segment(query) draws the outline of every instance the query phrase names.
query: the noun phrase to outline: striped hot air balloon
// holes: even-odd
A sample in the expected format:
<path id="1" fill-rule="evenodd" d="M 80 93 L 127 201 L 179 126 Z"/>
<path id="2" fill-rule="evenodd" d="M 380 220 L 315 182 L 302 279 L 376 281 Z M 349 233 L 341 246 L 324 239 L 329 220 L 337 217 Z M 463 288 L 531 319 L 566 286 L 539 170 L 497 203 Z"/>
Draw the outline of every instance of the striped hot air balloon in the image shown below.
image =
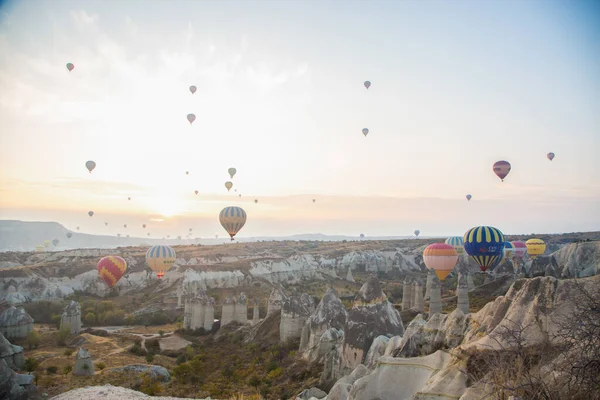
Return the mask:
<path id="1" fill-rule="evenodd" d="M 504 258 L 509 259 L 507 260 L 512 260 L 515 255 L 515 247 L 512 242 L 506 241 L 504 244 Z"/>
<path id="2" fill-rule="evenodd" d="M 170 246 L 166 245 L 155 245 L 150 248 L 147 252 L 146 257 L 146 261 L 148 265 L 151 269 L 157 275 L 158 279 L 162 279 L 162 278 L 167 271 L 171 269 L 176 259 L 176 253 Z"/>
<path id="3" fill-rule="evenodd" d="M 527 247 L 525 243 L 521 241 L 514 241 L 510 243 L 513 245 L 514 249 L 514 253 L 513 258 L 519 260 L 524 258 L 527 254 Z"/>
<path id="4" fill-rule="evenodd" d="M 438 278 L 442 281 L 449 275 L 454 268 L 458 260 L 458 256 L 457 252 L 453 246 L 445 243 L 435 243 L 426 247 L 423 254 L 423 260 L 428 269 L 433 269 Z"/>
<path id="5" fill-rule="evenodd" d="M 527 248 L 527 252 L 529 256 L 530 256 L 532 260 L 536 258 L 537 256 L 542 254 L 544 253 L 546 249 L 546 245 L 544 241 L 540 239 L 530 239 L 525 242 Z"/>
<path id="6" fill-rule="evenodd" d="M 455 237 L 450 237 L 446 239 L 445 243 L 454 247 L 456 251 L 460 254 L 464 252 L 464 246 L 463 237 L 457 236 L 453 236 Z"/>
<path id="7" fill-rule="evenodd" d="M 98 273 L 100 277 L 108 286 L 110 288 L 114 287 L 121 277 L 125 274 L 127 267 L 126 261 L 122 257 L 116 256 L 108 256 L 103 258 L 98 262 L 97 267 Z"/>
<path id="8" fill-rule="evenodd" d="M 486 226 L 480 226 L 472 228 L 466 232 L 463 238 L 465 251 L 480 267 L 481 271 L 485 272 L 489 268 L 498 264 L 503 257 L 504 247 L 504 237 L 502 232 L 497 228 Z"/>
<path id="9" fill-rule="evenodd" d="M 219 220 L 221 224 L 230 236 L 232 241 L 234 240 L 234 236 L 239 232 L 246 222 L 247 216 L 246 212 L 242 208 L 235 206 L 230 206 L 225 208 L 220 212 L 219 216 Z"/>

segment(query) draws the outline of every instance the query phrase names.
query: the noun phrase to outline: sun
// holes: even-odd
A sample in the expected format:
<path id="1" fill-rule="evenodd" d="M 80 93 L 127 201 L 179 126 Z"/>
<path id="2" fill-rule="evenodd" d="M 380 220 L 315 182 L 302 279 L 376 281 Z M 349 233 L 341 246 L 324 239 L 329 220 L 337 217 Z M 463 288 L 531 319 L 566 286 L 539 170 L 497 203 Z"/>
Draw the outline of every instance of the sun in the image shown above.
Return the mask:
<path id="1" fill-rule="evenodd" d="M 175 198 L 169 197 L 158 197 L 153 202 L 153 208 L 156 212 L 162 216 L 167 218 L 172 217 L 178 214 L 181 210 L 181 205 L 179 201 Z"/>

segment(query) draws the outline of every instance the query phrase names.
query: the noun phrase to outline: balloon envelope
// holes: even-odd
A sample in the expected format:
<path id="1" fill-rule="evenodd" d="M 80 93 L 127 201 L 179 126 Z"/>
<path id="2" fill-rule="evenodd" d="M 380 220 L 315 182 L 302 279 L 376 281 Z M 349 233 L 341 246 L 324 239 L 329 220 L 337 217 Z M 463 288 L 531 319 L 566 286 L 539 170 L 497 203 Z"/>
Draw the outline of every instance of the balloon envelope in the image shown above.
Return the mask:
<path id="1" fill-rule="evenodd" d="M 191 125 L 195 120 L 196 118 L 197 117 L 193 114 L 188 114 L 187 117 L 187 119 Z"/>
<path id="2" fill-rule="evenodd" d="M 93 211 L 89 211 L 88 214 L 91 218 L 94 214 L 94 212 Z"/>
<path id="3" fill-rule="evenodd" d="M 141 226 L 145 229 L 146 228 L 146 224 L 144 224 Z"/>
<path id="4" fill-rule="evenodd" d="M 450 273 L 454 268 L 458 260 L 458 254 L 454 247 L 448 244 L 442 243 L 435 243 L 426 247 L 423 254 L 423 260 L 428 269 L 433 269 L 438 278 L 443 281 Z"/>
<path id="5" fill-rule="evenodd" d="M 68 63 L 66 64 L 66 68 L 67 68 L 69 72 L 73 70 L 74 68 L 74 64 L 70 63 Z"/>
<path id="6" fill-rule="evenodd" d="M 555 155 L 553 152 L 549 152 L 547 155 L 547 157 L 551 162 L 554 159 Z"/>
<path id="7" fill-rule="evenodd" d="M 150 268 L 156 274 L 159 279 L 161 279 L 167 271 L 171 269 L 176 259 L 176 254 L 174 250 L 169 246 L 165 245 L 155 245 L 148 250 L 146 254 L 146 260 L 147 264 Z"/>
<path id="8" fill-rule="evenodd" d="M 198 189 L 197 191 L 196 189 L 194 193 L 197 195 L 199 193 Z"/>
<path id="9" fill-rule="evenodd" d="M 258 199 L 255 199 L 254 202 L 256 205 L 258 203 Z"/>
<path id="10" fill-rule="evenodd" d="M 91 173 L 94 168 L 95 170 L 96 164 L 95 162 L 90 160 L 91 161 L 87 161 L 85 165 L 89 172 Z"/>
<path id="11" fill-rule="evenodd" d="M 73 237 L 72 236 L 72 233 L 70 232 L 69 232 L 65 235 L 69 238 Z"/>
<path id="12" fill-rule="evenodd" d="M 467 200 L 470 201 L 472 197 L 472 195 L 471 194 L 467 194 L 466 197 Z"/>
<path id="13" fill-rule="evenodd" d="M 525 257 L 527 253 L 527 246 L 524 242 L 520 241 L 514 241 L 510 243 L 512 244 L 514 249 L 514 253 L 513 258 L 516 259 L 521 259 Z"/>
<path id="14" fill-rule="evenodd" d="M 196 86 L 193 85 L 189 87 L 189 91 L 193 94 L 195 93 L 197 89 Z"/>
<path id="15" fill-rule="evenodd" d="M 242 208 L 235 206 L 230 206 L 225 208 L 220 212 L 219 216 L 219 220 L 222 226 L 227 232 L 230 236 L 232 241 L 237 232 L 238 233 L 246 223 L 247 216 L 246 212 Z"/>
<path id="16" fill-rule="evenodd" d="M 481 271 L 485 272 L 490 267 L 503 258 L 504 246 L 504 237 L 501 231 L 496 228 L 488 226 L 480 226 L 472 228 L 466 232 L 463 238 L 465 251 L 480 267 Z"/>
<path id="17" fill-rule="evenodd" d="M 237 171 L 235 167 L 234 169 L 233 167 L 228 169 L 228 172 L 231 178 L 233 178 Z"/>
<path id="18" fill-rule="evenodd" d="M 229 181 L 225 182 L 225 187 L 226 187 L 229 192 L 232 187 L 233 187 L 233 183 Z"/>
<path id="19" fill-rule="evenodd" d="M 364 85 L 368 90 L 371 85 L 371 82 L 370 81 L 366 81 L 365 80 Z"/>
<path id="20" fill-rule="evenodd" d="M 453 247 L 459 254 L 464 252 L 464 246 L 463 237 L 459 236 L 453 236 L 455 237 L 450 237 L 446 239 L 445 244 L 447 244 Z"/>
<path id="21" fill-rule="evenodd" d="M 360 236 L 361 239 L 364 239 L 365 235 L 361 233 Z"/>
<path id="22" fill-rule="evenodd" d="M 56 247 L 58 245 L 60 241 L 58 239 L 54 239 L 52 242 L 52 244 Z"/>
<path id="23" fill-rule="evenodd" d="M 415 236 L 417 236 L 418 237 L 420 233 L 420 230 L 415 230 L 414 232 Z"/>
<path id="24" fill-rule="evenodd" d="M 509 241 L 505 241 L 504 246 L 504 258 L 509 259 L 507 260 L 512 260 L 515 254 L 515 249 L 514 245 L 510 242 Z"/>
<path id="25" fill-rule="evenodd" d="M 506 161 L 497 161 L 493 166 L 493 170 L 496 175 L 503 181 L 505 177 L 510 173 L 511 167 L 510 163 Z"/>
<path id="26" fill-rule="evenodd" d="M 363 135 L 366 137 L 369 132 L 369 129 L 365 128 L 363 128 L 362 131 Z"/>
<path id="27" fill-rule="evenodd" d="M 110 288 L 114 287 L 126 271 L 127 267 L 126 261 L 122 258 L 118 256 L 108 256 L 103 258 L 98 262 L 97 267 L 98 273 L 100 277 L 108 286 Z"/>
<path id="28" fill-rule="evenodd" d="M 529 256 L 533 259 L 534 259 L 539 255 L 543 254 L 544 253 L 546 249 L 546 245 L 544 241 L 540 239 L 530 239 L 525 242 L 527 248 L 527 252 Z"/>

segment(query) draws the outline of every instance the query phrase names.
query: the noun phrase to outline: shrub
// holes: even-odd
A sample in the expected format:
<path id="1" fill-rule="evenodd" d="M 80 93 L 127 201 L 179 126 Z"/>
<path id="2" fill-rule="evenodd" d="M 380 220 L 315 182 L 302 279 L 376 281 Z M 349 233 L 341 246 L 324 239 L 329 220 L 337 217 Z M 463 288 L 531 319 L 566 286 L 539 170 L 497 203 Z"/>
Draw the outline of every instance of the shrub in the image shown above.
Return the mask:
<path id="1" fill-rule="evenodd" d="M 163 330 L 159 330 L 158 332 L 159 336 L 162 336 L 160 337 L 164 336 L 165 332 Z"/>
<path id="2" fill-rule="evenodd" d="M 102 370 L 106 367 L 105 363 L 101 362 L 97 362 L 95 366 L 100 370 Z"/>
<path id="3" fill-rule="evenodd" d="M 63 354 L 66 356 L 71 356 L 73 354 L 74 350 L 72 349 L 65 349 Z"/>
<path id="4" fill-rule="evenodd" d="M 84 319 L 84 323 L 89 326 L 92 326 L 96 324 L 96 314 L 93 312 L 88 312 L 87 314 L 86 312 Z"/>
<path id="5" fill-rule="evenodd" d="M 40 340 L 39 335 L 35 330 L 28 332 L 26 343 L 27 342 L 29 350 L 30 349 L 37 348 Z"/>
<path id="6" fill-rule="evenodd" d="M 50 374 L 56 374 L 58 370 L 58 367 L 56 366 L 50 366 L 46 368 L 47 373 Z"/>
<path id="7" fill-rule="evenodd" d="M 277 368 L 273 370 L 268 373 L 267 378 L 273 380 L 271 379 L 275 379 L 283 374 L 283 369 L 280 367 Z"/>
<path id="8" fill-rule="evenodd" d="M 37 360 L 31 357 L 30 357 L 25 360 L 24 367 L 25 371 L 29 372 L 30 373 L 36 370 L 39 364 Z"/>
<path id="9" fill-rule="evenodd" d="M 186 356 L 184 354 L 180 354 L 177 356 L 176 363 L 177 365 L 181 365 L 182 363 L 186 362 Z"/>
<path id="10" fill-rule="evenodd" d="M 130 353 L 140 356 L 144 356 L 147 355 L 147 351 L 142 348 L 140 342 L 138 341 L 136 341 L 132 347 L 129 350 Z"/>
<path id="11" fill-rule="evenodd" d="M 154 355 L 153 353 L 148 353 L 146 356 L 146 360 L 149 364 L 150 363 L 153 361 Z"/>
<path id="12" fill-rule="evenodd" d="M 70 365 L 68 365 L 64 367 L 62 371 L 63 374 L 66 375 L 72 372 L 73 367 Z"/>
<path id="13" fill-rule="evenodd" d="M 139 388 L 140 391 L 148 395 L 153 396 L 160 394 L 162 392 L 162 388 L 159 382 L 155 380 L 146 372 L 142 377 L 142 381 Z"/>
<path id="14" fill-rule="evenodd" d="M 66 341 L 71 329 L 69 324 L 65 324 L 59 331 L 57 339 L 57 344 L 60 346 L 64 346 L 66 345 Z"/>

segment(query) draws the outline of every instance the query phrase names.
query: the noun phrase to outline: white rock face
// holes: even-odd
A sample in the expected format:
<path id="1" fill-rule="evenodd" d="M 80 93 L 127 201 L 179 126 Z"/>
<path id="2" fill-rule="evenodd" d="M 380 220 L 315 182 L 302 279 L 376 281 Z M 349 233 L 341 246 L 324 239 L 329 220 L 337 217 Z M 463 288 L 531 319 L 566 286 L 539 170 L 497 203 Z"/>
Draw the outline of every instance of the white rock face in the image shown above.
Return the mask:
<path id="1" fill-rule="evenodd" d="M 85 348 L 81 347 L 78 351 L 76 355 L 76 359 L 75 366 L 73 370 L 73 374 L 75 375 L 90 376 L 94 375 L 94 365 L 88 352 Z"/>
<path id="2" fill-rule="evenodd" d="M 79 400 L 83 399 L 90 400 L 104 400 L 108 399 L 113 400 L 171 400 L 190 399 L 188 398 L 166 397 L 150 396 L 143 393 L 121 387 L 117 387 L 110 385 L 106 385 L 102 386 L 90 386 L 83 388 L 75 389 L 61 394 L 53 398 L 53 400 Z M 210 398 L 206 398 L 205 400 L 210 400 Z"/>
<path id="3" fill-rule="evenodd" d="M 80 306 L 78 302 L 72 300 L 65 308 L 61 316 L 61 329 L 66 326 L 68 326 L 71 334 L 77 334 L 81 329 L 82 324 L 81 321 L 81 310 Z"/>
<path id="4" fill-rule="evenodd" d="M 595 242 L 572 243 L 563 247 L 551 255 L 555 258 L 558 265 L 557 272 L 560 276 L 565 278 L 584 277 L 600 274 L 600 242 L 594 241 Z"/>

